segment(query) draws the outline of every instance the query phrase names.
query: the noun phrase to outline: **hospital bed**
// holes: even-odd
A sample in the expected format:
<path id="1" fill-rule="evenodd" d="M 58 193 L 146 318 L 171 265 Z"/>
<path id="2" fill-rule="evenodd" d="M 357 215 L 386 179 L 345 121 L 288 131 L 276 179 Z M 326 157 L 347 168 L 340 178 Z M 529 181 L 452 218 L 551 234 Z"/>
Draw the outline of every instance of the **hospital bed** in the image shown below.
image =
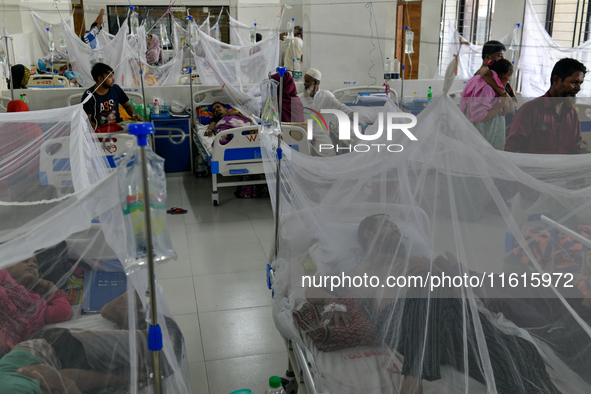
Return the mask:
<path id="1" fill-rule="evenodd" d="M 7 106 L 8 104 L 12 99 L 9 97 L 0 96 L 0 109 L 2 112 L 6 112 L 7 110 Z"/>
<path id="2" fill-rule="evenodd" d="M 62 76 L 47 74 L 37 74 L 31 76 L 27 85 L 28 88 L 69 88 L 70 86 L 68 79 Z"/>
<path id="3" fill-rule="evenodd" d="M 71 106 L 77 104 L 79 104 L 84 93 L 78 93 L 67 97 L 66 102 L 67 106 Z M 135 98 L 139 100 L 138 103 L 143 102 L 143 97 L 140 93 L 132 92 L 125 92 L 125 93 L 130 99 Z"/>
<path id="4" fill-rule="evenodd" d="M 39 173 L 41 185 L 51 185 L 55 187 L 59 197 L 70 192 L 73 184 L 71 172 L 70 153 L 70 136 L 54 138 L 44 142 L 41 146 L 40 163 L 40 171 Z M 123 153 L 134 146 L 135 142 L 135 136 L 125 134 L 109 137 L 106 133 L 104 138 L 99 138 L 100 149 L 104 154 L 111 168 L 116 168 L 114 157 Z"/>
<path id="5" fill-rule="evenodd" d="M 244 185 L 265 184 L 266 180 L 218 182 L 218 176 L 236 176 L 264 174 L 260 143 L 258 136 L 258 125 L 235 128 L 221 132 L 215 136 L 209 137 L 204 136 L 208 125 L 202 125 L 197 121 L 194 125 L 193 140 L 197 146 L 200 158 L 210 166 L 212 177 L 212 202 L 214 206 L 218 206 L 220 202 L 218 188 Z M 309 146 L 304 129 L 296 125 L 283 124 L 283 141 L 295 150 L 305 154 L 309 154 Z M 210 104 L 216 101 L 224 102 L 226 97 L 220 88 L 213 88 L 198 92 L 193 95 L 194 106 L 200 106 Z M 228 143 L 220 144 L 220 140 L 229 134 L 234 136 Z"/>
<path id="6" fill-rule="evenodd" d="M 359 96 L 359 94 L 370 93 L 385 93 L 385 88 L 382 86 L 353 86 L 349 87 L 333 90 L 332 92 L 338 100 L 344 103 L 351 103 L 355 101 Z M 398 102 L 398 93 L 393 89 L 391 89 L 388 97 L 395 101 L 393 102 Z"/>
<path id="7" fill-rule="evenodd" d="M 430 242 L 427 237 L 430 232 L 429 220 L 426 212 L 417 207 L 394 204 L 366 203 L 362 206 L 331 206 L 328 212 L 326 207 L 321 207 L 291 212 L 280 217 L 279 250 L 289 251 L 291 261 L 287 262 L 281 254 L 272 264 L 274 268 L 267 266 L 267 283 L 279 305 L 293 305 L 292 310 L 279 311 L 283 316 L 274 318 L 277 328 L 285 338 L 290 371 L 294 372 L 300 393 L 312 394 L 375 393 L 397 393 L 402 381 L 402 358 L 399 354 L 384 346 L 360 346 L 327 352 L 319 351 L 313 342 L 294 322 L 286 318 L 305 301 L 304 288 L 294 289 L 292 277 L 308 274 L 302 264 L 310 247 L 319 237 L 315 234 L 322 234 L 328 230 L 338 231 L 338 246 L 331 252 L 324 251 L 324 263 L 327 254 L 345 256 L 348 249 L 337 251 L 356 244 L 356 229 L 363 218 L 376 213 L 386 213 L 396 222 L 404 236 L 419 244 L 423 243 L 430 248 Z M 433 382 L 423 381 L 423 394 L 434 394 L 442 392 L 463 393 L 465 388 L 455 386 L 459 382 L 464 382 L 464 375 L 449 366 L 442 366 L 442 379 Z M 581 393 L 574 385 L 551 368 L 546 370 L 560 392 Z M 468 378 L 468 393 L 484 394 L 488 391 L 485 386 L 472 378 Z M 493 322 L 500 329 L 514 327 L 502 318 Z M 284 264 L 289 264 L 289 268 L 276 270 L 282 259 Z M 311 257 L 316 266 L 320 268 L 323 262 Z M 416 256 L 420 248 L 410 252 L 410 256 Z M 282 272 L 282 278 L 276 276 L 278 272 Z M 287 299 L 285 304 L 281 299 Z"/>

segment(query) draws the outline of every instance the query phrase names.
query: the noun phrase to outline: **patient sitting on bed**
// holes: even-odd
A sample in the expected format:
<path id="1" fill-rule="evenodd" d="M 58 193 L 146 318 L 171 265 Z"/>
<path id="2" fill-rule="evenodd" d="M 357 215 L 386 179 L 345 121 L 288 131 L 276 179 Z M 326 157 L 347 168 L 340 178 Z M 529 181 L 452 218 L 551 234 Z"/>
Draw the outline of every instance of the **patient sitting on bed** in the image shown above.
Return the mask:
<path id="1" fill-rule="evenodd" d="M 404 379 L 400 393 L 422 394 L 422 379 L 432 381 L 441 379 L 440 366 L 448 365 L 463 373 L 466 369 L 470 377 L 482 383 L 486 383 L 480 354 L 488 352 L 497 391 L 501 393 L 559 393 L 546 371 L 544 362 L 533 344 L 521 338 L 501 332 L 479 312 L 476 316 L 467 304 L 452 291 L 446 289 L 428 294 L 421 288 L 397 287 L 393 293 L 385 294 L 383 288 L 366 287 L 349 288 L 363 301 L 366 311 L 379 334 L 379 340 L 404 356 L 402 372 Z M 367 217 L 360 224 L 358 230 L 358 240 L 366 254 L 364 261 L 357 267 L 346 274 L 350 276 L 378 276 L 383 284 L 388 276 L 435 275 L 450 269 L 450 263 L 441 255 L 432 262 L 428 259 L 408 258 L 397 226 L 389 216 L 380 214 Z M 337 297 L 326 290 L 318 288 L 308 288 L 305 294 L 311 303 L 329 305 L 337 302 Z M 323 320 L 335 325 L 349 324 L 350 320 L 346 312 L 331 312 L 330 308 Z M 479 339 L 485 341 L 485 349 L 479 348 Z"/>
<path id="2" fill-rule="evenodd" d="M 234 109 L 228 110 L 221 102 L 216 102 L 212 105 L 212 109 L 214 117 L 210 123 L 207 130 L 204 135 L 207 136 L 217 135 L 218 133 L 229 129 L 247 126 L 252 124 L 251 120 Z M 232 139 L 233 135 L 228 135 L 221 139 L 220 140 L 220 144 L 225 145 Z"/>
<path id="3" fill-rule="evenodd" d="M 0 357 L 7 353 L 18 343 L 27 339 L 46 324 L 68 320 L 74 315 L 66 293 L 57 289 L 52 282 L 40 278 L 36 257 L 32 257 L 0 271 Z"/>

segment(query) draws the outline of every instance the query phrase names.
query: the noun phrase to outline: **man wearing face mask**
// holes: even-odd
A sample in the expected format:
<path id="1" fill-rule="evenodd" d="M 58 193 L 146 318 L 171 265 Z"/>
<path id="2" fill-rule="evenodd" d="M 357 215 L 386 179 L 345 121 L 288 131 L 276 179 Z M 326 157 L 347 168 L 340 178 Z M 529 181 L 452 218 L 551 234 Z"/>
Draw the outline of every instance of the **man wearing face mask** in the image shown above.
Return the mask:
<path id="1" fill-rule="evenodd" d="M 574 59 L 564 58 L 556 63 L 551 74 L 551 86 L 546 94 L 523 105 L 512 121 L 505 147 L 505 151 L 524 153 L 547 154 L 580 154 L 581 129 L 576 110 L 573 106 L 587 71 L 585 65 Z"/>

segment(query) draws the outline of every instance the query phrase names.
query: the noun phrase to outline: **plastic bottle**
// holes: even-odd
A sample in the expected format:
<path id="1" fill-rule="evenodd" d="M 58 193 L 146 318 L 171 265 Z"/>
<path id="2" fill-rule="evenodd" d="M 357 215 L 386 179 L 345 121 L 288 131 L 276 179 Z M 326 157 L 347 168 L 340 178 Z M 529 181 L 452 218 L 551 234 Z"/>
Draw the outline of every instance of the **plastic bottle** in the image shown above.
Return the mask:
<path id="1" fill-rule="evenodd" d="M 257 23 L 254 23 L 254 25 L 250 30 L 250 40 L 251 44 L 255 44 L 256 42 L 256 29 Z"/>
<path id="2" fill-rule="evenodd" d="M 399 79 L 400 77 L 400 62 L 396 57 L 393 62 L 392 74 L 391 79 Z"/>
<path id="3" fill-rule="evenodd" d="M 405 26 L 406 31 L 405 36 L 405 54 L 410 54 L 414 53 L 413 45 L 414 39 L 414 32 L 411 31 L 408 26 Z"/>
<path id="4" fill-rule="evenodd" d="M 131 35 L 135 37 L 136 36 L 138 35 L 139 22 L 139 18 L 138 14 L 134 10 L 135 6 L 130 6 L 131 12 L 130 18 L 131 30 Z"/>
<path id="5" fill-rule="evenodd" d="M 214 27 L 213 30 L 213 38 L 219 41 L 220 40 L 219 37 L 219 31 L 217 27 Z"/>
<path id="6" fill-rule="evenodd" d="M 154 114 L 160 114 L 160 105 L 157 99 L 154 102 Z"/>
<path id="7" fill-rule="evenodd" d="M 294 30 L 295 18 L 292 18 L 287 24 L 287 30 L 288 30 L 287 34 L 287 38 L 289 39 L 293 39 L 294 37 Z"/>
<path id="8" fill-rule="evenodd" d="M 23 102 L 25 101 L 24 96 L 24 94 L 20 94 L 20 101 L 24 101 Z"/>
<path id="9" fill-rule="evenodd" d="M 414 100 L 418 99 L 418 95 L 416 91 L 415 91 L 413 95 L 413 100 Z"/>
<path id="10" fill-rule="evenodd" d="M 433 95 L 432 91 L 432 87 L 430 86 L 429 86 L 427 94 L 428 100 L 432 100 Z"/>
<path id="11" fill-rule="evenodd" d="M 296 58 L 294 62 L 294 69 L 293 73 L 294 79 L 297 83 L 298 82 L 301 80 L 302 76 L 302 70 L 300 58 Z"/>
<path id="12" fill-rule="evenodd" d="M 55 49 L 55 45 L 52 32 L 51 32 L 50 28 L 46 28 L 46 29 L 48 33 L 48 44 L 49 50 L 53 52 Z"/>
<path id="13" fill-rule="evenodd" d="M 509 50 L 518 50 L 520 45 L 521 33 L 521 25 L 519 22 L 513 29 L 512 35 L 512 39 Z"/>
<path id="14" fill-rule="evenodd" d="M 391 80 L 392 78 L 392 63 L 389 58 L 390 57 L 387 57 L 385 62 L 384 63 L 384 80 L 387 81 Z"/>
<path id="15" fill-rule="evenodd" d="M 268 387 L 265 394 L 287 394 L 281 385 L 281 378 L 278 376 L 273 376 L 269 378 L 269 389 Z"/>
<path id="16" fill-rule="evenodd" d="M 166 47 L 170 45 L 170 41 L 168 36 L 166 28 L 161 24 L 160 25 L 160 35 L 162 39 L 162 45 Z"/>
<path id="17" fill-rule="evenodd" d="M 23 98 L 22 101 L 24 101 L 27 105 L 28 103 L 28 102 L 26 94 L 22 94 Z"/>
<path id="18" fill-rule="evenodd" d="M 60 36 L 60 48 L 65 49 L 67 46 L 64 34 L 61 31 Z"/>

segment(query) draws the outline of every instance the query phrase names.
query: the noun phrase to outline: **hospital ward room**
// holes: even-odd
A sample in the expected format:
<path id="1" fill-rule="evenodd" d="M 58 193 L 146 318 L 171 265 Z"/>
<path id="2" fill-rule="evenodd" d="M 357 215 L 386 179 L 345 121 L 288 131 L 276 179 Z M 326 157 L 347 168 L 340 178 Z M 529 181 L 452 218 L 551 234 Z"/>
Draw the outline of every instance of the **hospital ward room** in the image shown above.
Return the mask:
<path id="1" fill-rule="evenodd" d="M 591 75 L 591 0 L 340 0 L 2 0 L 0 49 L 0 394 L 591 394 Z"/>

